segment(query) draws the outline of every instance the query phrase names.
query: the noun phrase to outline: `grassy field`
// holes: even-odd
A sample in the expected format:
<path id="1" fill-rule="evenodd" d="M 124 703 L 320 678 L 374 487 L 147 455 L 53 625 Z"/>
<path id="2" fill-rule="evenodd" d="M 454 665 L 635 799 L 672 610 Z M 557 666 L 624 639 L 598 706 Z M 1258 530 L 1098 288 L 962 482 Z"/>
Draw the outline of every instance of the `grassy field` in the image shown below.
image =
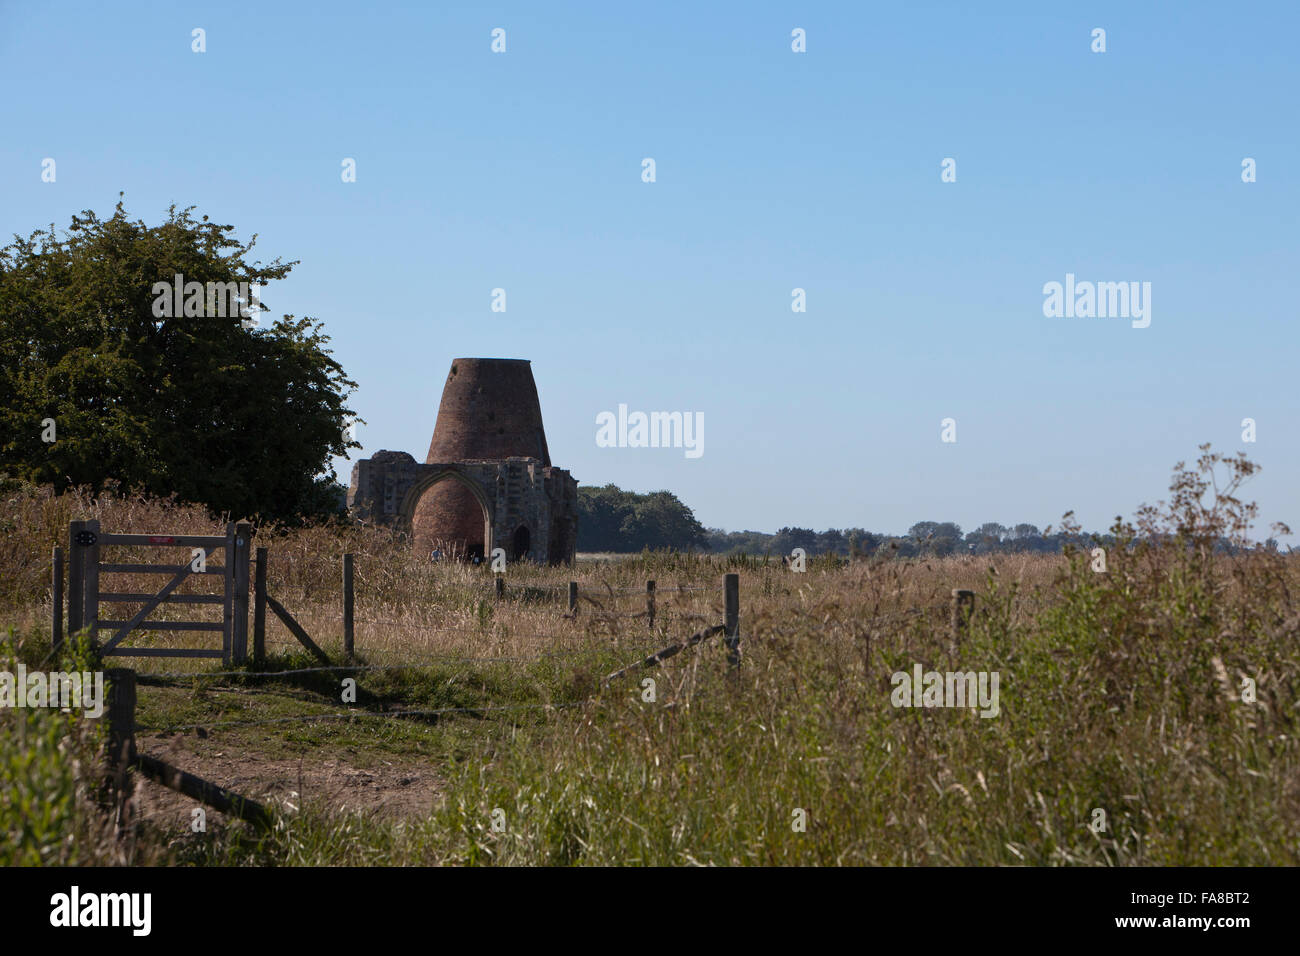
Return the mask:
<path id="1" fill-rule="evenodd" d="M 58 712 L 0 711 L 1 819 L 13 838 L 0 851 L 6 862 L 251 864 L 950 864 L 1013 865 L 1294 864 L 1300 861 L 1297 689 L 1300 685 L 1300 561 L 1271 551 L 1226 553 L 1212 542 L 1239 533 L 1254 514 L 1235 499 L 1236 483 L 1208 484 L 1214 467 L 1243 478 L 1238 463 L 1214 461 L 1176 475 L 1170 504 L 1140 512 L 1098 573 L 1089 554 L 978 559 L 813 561 L 802 575 L 762 560 L 663 555 L 581 561 L 573 568 L 512 567 L 506 600 L 497 602 L 484 569 L 417 563 L 385 533 L 371 529 L 259 529 L 258 543 L 271 548 L 270 588 L 337 661 L 341 653 L 340 562 L 345 550 L 357 554 L 357 669 L 322 671 L 276 622 L 265 672 L 137 657 L 139 748 L 276 808 L 277 827 L 267 836 L 211 811 L 205 832 L 192 832 L 194 803 L 148 782 L 137 787 L 134 830 L 119 840 L 94 804 L 95 728 Z M 10 494 L 0 546 L 0 592 L 11 657 L 35 666 L 49 653 L 49 552 L 74 517 L 100 519 L 105 530 L 212 533 L 222 526 L 199 510 L 135 498 L 89 500 L 30 489 Z M 894 706 L 895 675 L 919 665 L 925 670 L 999 674 L 998 715 L 983 718 L 968 708 Z M 732 672 L 717 637 L 606 688 L 603 676 L 723 618 L 722 576 L 740 573 L 743 664 Z M 948 616 L 953 587 L 978 593 L 968 634 L 954 647 Z M 584 597 L 576 617 L 566 615 L 567 581 L 579 579 Z M 646 578 L 659 589 L 653 630 L 643 615 Z M 158 583 L 123 577 L 112 586 L 127 591 Z M 343 702 L 344 679 L 356 680 L 356 702 Z"/>

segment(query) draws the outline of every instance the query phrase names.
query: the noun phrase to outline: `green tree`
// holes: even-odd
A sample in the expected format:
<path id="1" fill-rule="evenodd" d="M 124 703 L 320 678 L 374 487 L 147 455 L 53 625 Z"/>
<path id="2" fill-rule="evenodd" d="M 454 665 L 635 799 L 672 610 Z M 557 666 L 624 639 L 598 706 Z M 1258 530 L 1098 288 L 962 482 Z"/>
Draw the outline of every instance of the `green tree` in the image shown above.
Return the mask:
<path id="1" fill-rule="evenodd" d="M 666 491 L 641 494 L 623 490 L 612 484 L 597 488 L 579 487 L 579 533 L 578 550 L 588 552 L 636 552 L 648 548 L 654 550 L 670 549 L 684 551 L 708 546 L 707 534 L 690 509 L 671 493 Z"/>
<path id="2" fill-rule="evenodd" d="M 129 220 L 120 200 L 112 217 L 103 221 L 90 211 L 75 216 L 61 239 L 51 225 L 0 250 L 0 473 L 37 482 L 101 488 L 110 483 L 206 505 L 215 512 L 287 520 L 335 511 L 339 485 L 326 474 L 330 457 L 357 446 L 343 435 L 352 413 L 343 403 L 354 384 L 331 357 L 318 323 L 287 315 L 267 327 L 227 311 L 206 292 L 208 283 L 264 283 L 285 277 L 296 263 L 248 261 L 256 236 L 246 244 L 233 238 L 233 228 L 171 208 L 165 221 L 154 228 Z M 201 314 L 162 315 L 156 283 L 172 284 L 175 275 L 205 285 Z M 54 441 L 50 443 L 47 419 L 54 419 Z M 253 315 L 262 307 L 243 303 Z"/>

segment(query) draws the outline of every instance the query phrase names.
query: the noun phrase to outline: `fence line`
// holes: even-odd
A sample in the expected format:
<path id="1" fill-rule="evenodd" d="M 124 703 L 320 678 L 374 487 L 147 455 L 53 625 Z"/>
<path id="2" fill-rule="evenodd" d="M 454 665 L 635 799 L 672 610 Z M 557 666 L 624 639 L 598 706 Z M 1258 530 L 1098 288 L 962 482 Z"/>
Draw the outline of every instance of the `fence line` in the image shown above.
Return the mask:
<path id="1" fill-rule="evenodd" d="M 481 664 L 494 663 L 535 663 L 552 659 L 592 656 L 603 652 L 600 648 L 580 649 L 543 652 L 537 655 L 515 656 L 469 657 L 454 654 L 426 656 L 414 663 L 385 665 L 341 665 L 300 668 L 276 671 L 243 671 L 140 672 L 141 678 L 178 679 L 233 677 L 263 677 L 294 676 L 318 673 L 383 671 L 428 669 L 449 663 Z M 950 609 L 948 604 L 932 604 L 895 612 L 874 615 L 864 623 L 871 624 L 887 623 L 906 618 L 914 618 L 927 612 Z M 359 620 L 355 623 L 377 623 L 400 627 L 409 627 L 476 632 L 475 628 L 441 628 L 425 625 Z M 267 641 L 278 646 L 299 647 L 294 641 Z M 644 612 L 639 612 L 631 617 L 644 616 Z"/>
<path id="2" fill-rule="evenodd" d="M 599 583 L 589 583 L 588 587 L 593 591 L 644 594 L 644 587 L 620 587 L 614 588 L 606 587 Z M 567 591 L 567 585 L 543 585 L 521 584 L 518 588 L 532 592 L 554 592 L 563 593 Z M 658 588 L 659 593 L 676 592 L 715 591 L 717 587 L 700 585 L 702 586 L 680 586 Z M 307 592 L 319 590 L 318 586 L 285 584 L 278 586 L 282 592 L 296 594 L 300 591 L 305 596 Z M 477 582 L 469 582 L 466 586 L 478 590 L 486 590 L 487 586 Z M 365 581 L 364 577 L 358 575 L 356 580 Z"/>
<path id="3" fill-rule="evenodd" d="M 399 670 L 417 670 L 430 669 L 444 663 L 532 663 L 558 657 L 572 657 L 599 653 L 596 649 L 580 651 L 551 652 L 534 656 L 512 657 L 464 657 L 456 655 L 425 659 L 421 663 L 386 665 L 341 665 L 301 668 L 278 671 L 246 671 L 140 672 L 140 678 L 177 679 L 229 677 L 271 677 L 334 672 L 357 672 Z"/>
<path id="4" fill-rule="evenodd" d="M 601 691 L 581 700 L 564 703 L 515 704 L 402 709 L 382 711 L 355 708 L 345 711 L 153 727 L 134 725 L 137 674 L 123 669 L 113 679 L 109 711 L 111 768 L 120 807 L 126 806 L 126 770 L 132 768 L 158 782 L 227 813 L 232 813 L 263 828 L 272 820 L 262 806 L 148 755 L 136 753 L 134 733 L 160 734 L 365 718 L 406 719 L 461 714 L 482 718 L 490 714 L 560 711 L 589 704 Z M 599 647 L 521 657 L 470 658 L 447 655 L 407 664 L 381 665 L 335 664 L 278 671 L 170 672 L 139 675 L 163 680 L 227 677 L 287 677 L 317 673 L 404 671 L 431 669 L 443 663 L 531 663 L 559 657 L 591 656 Z M 603 688 L 639 669 L 658 667 L 664 660 L 720 634 L 726 646 L 729 673 L 734 677 L 741 662 L 739 573 L 724 575 L 724 623 L 706 627 L 689 637 L 606 676 Z M 951 607 L 952 646 L 955 654 L 975 614 L 975 592 L 953 588 Z M 255 589 L 259 608 L 265 601 L 308 648 L 325 657 L 265 591 L 266 550 L 259 548 Z M 352 554 L 344 559 L 344 642 L 350 658 L 354 623 Z M 628 615 L 614 615 L 589 598 L 607 620 L 648 617 L 654 625 L 656 586 L 652 579 L 646 582 L 647 611 Z M 481 628 L 445 627 L 370 619 L 361 624 L 452 632 L 481 632 Z M 888 615 L 873 615 L 872 624 L 918 617 L 940 605 L 914 607 Z M 255 652 L 265 647 L 264 614 L 256 611 Z M 568 583 L 570 618 L 577 612 L 577 583 Z M 665 588 L 657 593 L 713 590 L 701 587 Z M 615 589 L 606 587 L 607 596 L 640 590 L 632 588 Z M 235 642 L 240 660 L 244 657 L 243 639 Z M 502 577 L 494 580 L 498 596 L 502 596 Z M 233 568 L 226 570 L 227 581 L 231 581 Z M 156 605 L 165 593 L 152 599 Z M 115 640 L 131 629 L 133 622 Z M 137 615 L 142 619 L 149 608 Z M 56 616 L 55 627 L 63 622 Z"/>
<path id="5" fill-rule="evenodd" d="M 135 725 L 134 730 L 141 733 L 157 733 L 162 734 L 190 730 L 253 726 L 338 719 L 353 719 L 359 717 L 396 718 L 443 715 L 453 713 L 480 714 L 496 712 L 532 710 L 559 710 L 571 708 L 587 701 L 554 704 L 486 705 L 481 707 L 452 707 L 423 710 L 407 710 L 380 712 L 361 709 L 348 712 L 258 719 L 254 720 L 213 722 L 157 728 Z"/>

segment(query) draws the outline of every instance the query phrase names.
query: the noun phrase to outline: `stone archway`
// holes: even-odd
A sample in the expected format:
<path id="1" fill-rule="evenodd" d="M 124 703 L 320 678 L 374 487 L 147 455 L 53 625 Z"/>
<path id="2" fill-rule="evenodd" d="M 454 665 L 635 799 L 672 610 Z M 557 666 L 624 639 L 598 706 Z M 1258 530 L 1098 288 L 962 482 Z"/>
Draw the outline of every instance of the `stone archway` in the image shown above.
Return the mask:
<path id="1" fill-rule="evenodd" d="M 416 517 L 422 500 L 431 489 L 443 482 L 450 481 L 467 491 L 481 508 L 483 518 L 482 555 L 485 560 L 489 557 L 494 546 L 492 505 L 482 486 L 466 474 L 457 465 L 450 465 L 429 473 L 413 484 L 404 494 L 399 510 L 399 515 L 403 527 L 415 538 L 418 532 Z"/>

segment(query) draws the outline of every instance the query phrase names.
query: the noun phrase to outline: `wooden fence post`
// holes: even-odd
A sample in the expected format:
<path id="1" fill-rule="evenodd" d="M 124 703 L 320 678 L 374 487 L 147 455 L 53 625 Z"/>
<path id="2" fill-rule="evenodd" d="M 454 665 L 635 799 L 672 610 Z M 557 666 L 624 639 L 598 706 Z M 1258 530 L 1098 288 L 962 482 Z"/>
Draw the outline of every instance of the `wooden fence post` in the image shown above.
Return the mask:
<path id="1" fill-rule="evenodd" d="M 354 649 L 354 555 L 346 552 L 343 556 L 343 627 L 344 653 L 349 660 L 353 655 Z"/>
<path id="2" fill-rule="evenodd" d="M 497 575 L 495 579 L 495 595 L 498 600 L 503 599 L 505 594 L 505 583 L 503 575 Z"/>
<path id="3" fill-rule="evenodd" d="M 78 541 L 85 528 L 85 521 L 75 520 L 69 523 L 68 557 L 69 561 L 68 578 L 68 634 L 74 636 L 82 629 L 84 608 L 84 568 L 83 547 Z"/>
<path id="4" fill-rule="evenodd" d="M 739 573 L 727 573 L 724 579 L 726 643 L 728 650 L 728 662 L 730 666 L 735 667 L 739 665 L 741 656 L 740 647 L 739 624 Z"/>
<path id="5" fill-rule="evenodd" d="M 127 771 L 136 760 L 137 756 L 134 736 L 136 697 L 136 672 L 122 667 L 106 670 L 105 676 L 109 683 L 106 713 L 108 728 L 105 755 L 105 764 L 115 803 L 115 820 L 119 833 L 128 823 L 130 793 L 127 784 Z"/>
<path id="6" fill-rule="evenodd" d="M 252 528 L 248 522 L 240 522 L 235 525 L 234 553 L 228 557 L 233 560 L 233 591 L 232 656 L 235 663 L 244 663 L 248 657 L 248 628 L 249 564 Z"/>
<path id="7" fill-rule="evenodd" d="M 131 789 L 128 784 L 127 772 L 133 768 L 151 779 L 215 808 L 266 829 L 270 827 L 272 820 L 265 807 L 176 768 L 156 758 L 137 752 L 135 739 L 136 673 L 131 669 L 119 668 L 105 671 L 110 684 L 105 715 L 108 721 L 105 763 L 115 805 L 115 820 L 119 837 L 132 821 Z"/>
<path id="8" fill-rule="evenodd" d="M 109 684 L 108 699 L 106 708 L 108 728 L 106 757 L 109 767 L 115 770 L 123 770 L 135 759 L 134 722 L 136 699 L 136 672 L 127 668 L 111 668 L 104 673 Z"/>
<path id="9" fill-rule="evenodd" d="M 649 627 L 653 629 L 654 625 L 656 608 L 655 605 L 655 580 L 648 580 L 646 584 L 646 598 L 648 622 Z"/>
<path id="10" fill-rule="evenodd" d="M 975 591 L 965 589 L 952 589 L 951 620 L 951 631 L 953 652 L 956 653 L 962 640 L 968 632 L 970 619 L 973 614 L 975 605 Z"/>
<path id="11" fill-rule="evenodd" d="M 56 653 L 60 650 L 63 639 L 63 580 L 64 570 L 63 549 L 55 545 L 52 556 L 52 601 L 53 609 L 52 632 L 52 649 Z"/>
<path id="12" fill-rule="evenodd" d="M 265 634 L 267 583 L 267 547 L 257 547 L 256 552 L 256 564 L 254 596 L 254 638 L 253 651 L 254 661 L 260 664 L 265 660 Z"/>
<path id="13" fill-rule="evenodd" d="M 578 583 L 575 581 L 570 581 L 568 587 L 568 610 L 570 614 L 575 614 L 577 609 L 578 601 Z"/>

